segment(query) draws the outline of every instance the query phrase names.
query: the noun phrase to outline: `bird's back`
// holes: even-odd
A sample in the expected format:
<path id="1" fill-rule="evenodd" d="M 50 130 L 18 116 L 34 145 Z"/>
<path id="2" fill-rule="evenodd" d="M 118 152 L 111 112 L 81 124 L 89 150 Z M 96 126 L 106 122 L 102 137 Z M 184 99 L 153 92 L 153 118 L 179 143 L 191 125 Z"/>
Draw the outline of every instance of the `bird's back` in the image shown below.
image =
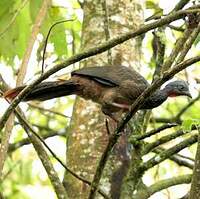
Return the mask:
<path id="1" fill-rule="evenodd" d="M 124 66 L 103 66 L 101 67 L 88 67 L 77 70 L 72 72 L 72 76 L 75 75 L 85 76 L 93 79 L 97 81 L 102 84 L 104 84 L 108 86 L 119 86 L 123 83 L 122 82 L 129 80 L 133 82 L 137 85 L 139 86 L 142 85 L 143 87 L 147 87 L 149 85 L 147 81 L 139 73 L 132 69 Z"/>

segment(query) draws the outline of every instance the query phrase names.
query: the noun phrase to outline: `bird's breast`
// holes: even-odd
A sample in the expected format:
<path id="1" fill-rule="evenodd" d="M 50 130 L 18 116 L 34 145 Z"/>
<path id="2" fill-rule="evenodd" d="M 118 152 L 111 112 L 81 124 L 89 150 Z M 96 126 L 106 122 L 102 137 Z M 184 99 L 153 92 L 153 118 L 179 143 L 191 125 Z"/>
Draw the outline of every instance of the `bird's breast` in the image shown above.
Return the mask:
<path id="1" fill-rule="evenodd" d="M 102 85 L 94 80 L 90 79 L 91 78 L 84 77 L 77 75 L 73 75 L 71 79 L 75 82 L 80 85 L 80 89 L 79 90 L 76 94 L 81 97 L 82 97 L 87 100 L 88 99 L 89 99 L 95 102 L 100 103 L 103 94 L 107 88 L 103 85 Z"/>

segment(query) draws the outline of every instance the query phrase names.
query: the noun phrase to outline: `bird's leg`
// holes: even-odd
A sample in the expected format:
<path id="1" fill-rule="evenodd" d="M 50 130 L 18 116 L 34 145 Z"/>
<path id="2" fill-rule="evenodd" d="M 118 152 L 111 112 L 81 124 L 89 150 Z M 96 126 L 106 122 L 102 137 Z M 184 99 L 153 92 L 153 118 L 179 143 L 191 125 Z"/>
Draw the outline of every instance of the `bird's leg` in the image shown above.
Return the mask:
<path id="1" fill-rule="evenodd" d="M 117 118 L 116 119 L 116 115 L 108 109 L 107 108 L 106 106 L 102 106 L 102 108 L 101 109 L 103 113 L 117 123 L 119 122 Z"/>
<path id="2" fill-rule="evenodd" d="M 129 110 L 130 109 L 130 105 L 117 103 L 115 102 L 111 102 L 110 105 L 112 105 L 112 106 L 120 108 L 125 110 Z"/>
<path id="3" fill-rule="evenodd" d="M 123 109 L 119 112 L 118 117 L 117 116 L 117 112 L 116 114 L 112 113 L 112 118 L 111 116 L 109 117 L 113 120 L 112 121 L 114 120 L 115 123 L 114 128 L 118 128 L 117 127 L 119 123 L 119 120 L 115 118 L 120 118 L 121 118 L 124 111 L 125 110 L 126 112 L 126 110 L 130 111 L 130 107 L 132 107 L 126 104 L 111 103 L 114 105 L 117 105 L 114 107 L 117 107 Z M 121 133 L 125 134 L 127 135 L 131 133 L 131 128 L 129 123 L 127 123 L 126 127 L 124 129 Z"/>
<path id="4" fill-rule="evenodd" d="M 103 112 L 105 115 L 109 117 L 109 119 L 110 119 L 116 123 L 120 122 L 119 121 L 116 117 L 115 114 L 111 113 L 107 113 Z"/>
<path id="5" fill-rule="evenodd" d="M 121 113 L 118 112 L 118 115 L 117 114 L 117 113 L 113 113 L 108 111 L 108 109 L 102 107 L 102 112 L 109 118 L 106 118 L 106 122 L 105 122 L 108 135 L 109 137 L 110 135 L 110 133 L 114 132 L 114 131 L 117 127 L 119 123 L 119 119 L 116 119 L 120 117 L 121 116 L 122 116 L 123 111 L 119 112 Z M 130 129 L 128 125 L 127 127 L 125 127 L 123 131 L 119 133 L 122 134 L 128 134 L 130 133 L 129 130 Z M 117 116 L 120 116 L 118 117 Z"/>
<path id="6" fill-rule="evenodd" d="M 105 124 L 108 136 L 112 135 L 111 134 L 109 126 L 109 119 L 107 117 L 105 120 Z"/>
<path id="7" fill-rule="evenodd" d="M 102 109 L 102 111 L 106 116 L 107 117 L 106 120 L 106 127 L 108 135 L 109 137 L 110 135 L 110 134 L 114 132 L 115 128 L 116 129 L 119 122 L 119 120 L 118 120 L 116 115 L 112 112 L 111 113 L 111 109 L 110 111 L 106 106 L 102 106 L 101 111 Z"/>
<path id="8" fill-rule="evenodd" d="M 111 120 L 110 125 L 111 123 L 111 129 L 116 129 L 119 123 L 119 118 L 121 118 L 124 111 L 125 111 L 125 112 L 130 110 L 130 105 L 121 103 L 114 102 L 110 100 L 109 102 L 108 98 L 106 102 L 104 100 L 104 104 L 103 104 L 101 109 L 104 114 L 108 116 Z M 128 129 L 127 131 L 126 127 L 121 133 L 127 134 Z"/>
<path id="9" fill-rule="evenodd" d="M 122 109 L 125 110 L 130 111 L 131 106 L 126 104 L 122 104 L 114 102 L 110 103 L 111 105 Z M 122 131 L 126 134 L 129 134 L 131 130 L 129 129 L 131 129 L 129 125 L 129 124 L 128 122 L 127 127 L 124 127 L 126 128 Z"/>

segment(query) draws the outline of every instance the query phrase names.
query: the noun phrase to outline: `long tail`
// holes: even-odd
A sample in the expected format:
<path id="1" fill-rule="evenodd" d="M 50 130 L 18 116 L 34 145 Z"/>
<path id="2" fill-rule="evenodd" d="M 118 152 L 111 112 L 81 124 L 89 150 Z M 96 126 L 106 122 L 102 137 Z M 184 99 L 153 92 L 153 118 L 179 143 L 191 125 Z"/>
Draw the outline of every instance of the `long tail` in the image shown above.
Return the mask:
<path id="1" fill-rule="evenodd" d="M 23 101 L 37 100 L 42 101 L 43 101 L 59 97 L 69 95 L 76 94 L 76 93 L 79 89 L 80 88 L 78 84 L 73 82 L 72 80 L 67 80 L 65 81 L 60 81 L 48 82 L 44 82 L 36 86 L 33 90 Z M 4 97 L 7 99 L 12 100 L 25 88 L 25 86 L 22 86 L 9 90 L 4 93 Z"/>

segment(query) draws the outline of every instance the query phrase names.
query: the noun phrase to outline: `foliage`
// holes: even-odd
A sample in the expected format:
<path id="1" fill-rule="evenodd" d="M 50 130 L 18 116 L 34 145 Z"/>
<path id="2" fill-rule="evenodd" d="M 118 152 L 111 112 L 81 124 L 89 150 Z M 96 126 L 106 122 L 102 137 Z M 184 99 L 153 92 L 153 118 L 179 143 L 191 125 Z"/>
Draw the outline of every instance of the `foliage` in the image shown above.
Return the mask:
<path id="1" fill-rule="evenodd" d="M 13 0 L 9 1 L 3 0 L 0 3 L 0 44 L 0 58 L 5 62 L 11 65 L 15 64 L 14 63 L 14 59 L 17 55 L 19 59 L 22 59 L 24 54 L 27 47 L 27 44 L 31 35 L 31 29 L 34 23 L 41 5 L 42 0 L 31 1 L 23 0 Z M 45 38 L 49 29 L 55 22 L 60 21 L 65 19 L 66 15 L 69 16 L 69 19 L 75 19 L 74 22 L 65 23 L 59 24 L 56 28 L 51 34 L 49 42 L 54 45 L 54 52 L 60 57 L 65 56 L 69 56 L 73 54 L 72 49 L 70 49 L 70 44 L 67 37 L 72 35 L 72 31 L 75 32 L 74 36 L 75 44 L 80 42 L 80 33 L 81 24 L 75 13 L 67 13 L 67 9 L 61 8 L 57 6 L 51 6 L 48 11 L 48 13 L 44 21 L 40 32 L 43 36 Z M 66 36 L 65 32 L 68 32 L 68 35 Z"/>
<path id="2" fill-rule="evenodd" d="M 197 127 L 197 129 L 200 124 L 200 119 L 187 119 L 185 120 L 184 120 L 182 125 L 184 130 L 187 131 L 191 131 L 192 129 L 192 127 L 193 125 Z"/>
<path id="3" fill-rule="evenodd" d="M 54 64 L 62 61 L 80 51 L 81 42 L 82 16 L 82 11 L 81 7 L 77 1 L 71 0 L 66 4 L 61 5 L 55 1 L 51 4 L 38 34 L 32 54 L 34 61 L 30 63 L 27 75 L 29 79 L 33 79 L 35 71 L 38 71 L 38 66 L 41 62 L 45 39 L 49 29 L 55 22 L 66 19 L 73 19 L 75 20 L 57 25 L 52 31 L 49 39 L 45 61 L 49 65 Z M 0 0 L 0 60 L 1 74 L 3 77 L 8 76 L 13 82 L 12 76 L 7 74 L 7 69 L 12 70 L 14 77 L 16 74 L 16 68 L 20 70 L 20 63 L 24 58 L 25 53 L 32 34 L 32 29 L 43 1 L 41 0 L 9 0 Z M 13 151 L 9 150 L 9 156 L 4 167 L 3 177 L 3 181 L 0 186 L 0 190 L 5 197 L 14 199 L 19 198 L 23 199 L 34 198 L 29 192 L 30 187 L 38 186 L 40 191 L 45 187 L 50 192 L 51 196 L 55 197 L 55 193 L 45 172 L 32 146 L 18 146 L 21 140 L 27 137 L 23 128 L 19 125 L 19 121 L 15 119 L 15 124 L 11 140 L 12 146 L 16 147 Z M 56 99 L 44 104 L 36 102 L 29 105 L 23 103 L 22 108 L 29 122 L 40 135 L 45 136 L 57 133 L 67 139 L 69 134 L 69 126 L 73 109 L 74 97 Z M 200 125 L 199 114 L 199 105 L 198 98 L 194 103 L 187 107 L 189 101 L 180 97 L 178 101 L 171 99 L 162 106 L 152 111 L 151 119 L 147 118 L 148 127 L 147 132 L 157 128 L 164 124 L 176 122 L 182 125 L 167 129 L 146 139 L 141 141 L 149 144 L 154 143 L 164 137 L 178 130 L 182 130 L 186 132 L 191 131 Z M 148 32 L 144 36 L 141 47 L 143 52 L 142 56 L 140 72 L 150 82 L 155 74 L 154 71 L 158 64 L 158 57 L 153 57 L 156 50 L 152 44 L 155 34 Z M 152 183 L 167 177 L 175 176 L 177 173 L 182 174 L 191 172 L 191 169 L 187 167 L 180 167 L 169 159 L 148 170 L 145 175 L 144 179 L 151 179 Z M 167 26 L 162 29 L 156 29 L 156 34 L 162 43 L 166 45 L 165 53 L 163 58 L 166 59 L 169 55 L 175 42 L 183 33 Z M 199 77 L 196 75 L 200 73 L 199 67 L 191 67 L 175 77 L 185 79 L 193 83 L 194 98 L 198 96 L 199 88 Z M 153 20 L 163 15 L 165 8 L 161 8 L 159 0 L 153 1 L 147 0 L 145 11 L 152 14 L 147 16 L 148 20 Z M 54 137 L 46 140 L 50 146 L 58 155 L 60 159 L 64 159 L 63 155 L 66 151 L 65 140 Z M 179 144 L 185 139 L 191 138 L 190 133 L 183 136 L 179 136 L 166 142 L 162 142 L 159 146 L 167 149 Z M 193 45 L 187 58 L 191 57 L 198 53 L 200 36 L 198 36 Z M 59 176 L 63 176 L 64 169 L 54 159 L 53 163 Z M 185 147 L 185 151 L 194 158 L 195 151 Z M 148 160 L 155 157 L 153 153 L 149 153 L 142 158 Z M 76 64 L 69 68 L 64 69 L 60 74 L 67 74 Z M 180 117 L 176 118 L 184 106 L 187 108 Z M 6 101 L 1 100 L 0 104 L 3 110 Z M 186 28 L 183 22 L 179 22 L 180 28 Z M 84 129 L 84 124 L 78 128 Z M 168 170 L 173 171 L 169 174 Z M 140 142 L 136 139 L 137 143 Z M 173 190 L 170 194 L 174 193 Z"/>

